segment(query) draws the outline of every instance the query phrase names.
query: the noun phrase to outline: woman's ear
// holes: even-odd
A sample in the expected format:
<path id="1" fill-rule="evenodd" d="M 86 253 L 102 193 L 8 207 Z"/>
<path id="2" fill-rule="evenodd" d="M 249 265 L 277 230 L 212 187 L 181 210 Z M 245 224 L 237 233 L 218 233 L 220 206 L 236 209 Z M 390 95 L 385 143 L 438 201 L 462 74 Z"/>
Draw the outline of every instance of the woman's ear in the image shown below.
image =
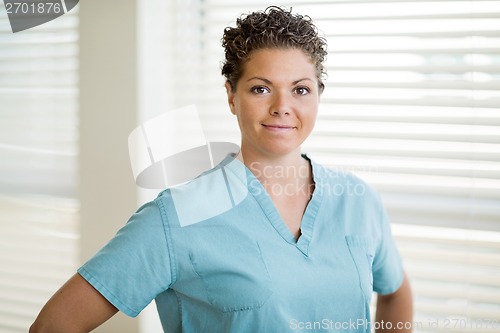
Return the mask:
<path id="1" fill-rule="evenodd" d="M 235 114 L 234 100 L 235 96 L 234 92 L 230 82 L 228 81 L 226 81 L 225 86 L 228 100 L 228 104 L 230 108 L 232 114 Z"/>

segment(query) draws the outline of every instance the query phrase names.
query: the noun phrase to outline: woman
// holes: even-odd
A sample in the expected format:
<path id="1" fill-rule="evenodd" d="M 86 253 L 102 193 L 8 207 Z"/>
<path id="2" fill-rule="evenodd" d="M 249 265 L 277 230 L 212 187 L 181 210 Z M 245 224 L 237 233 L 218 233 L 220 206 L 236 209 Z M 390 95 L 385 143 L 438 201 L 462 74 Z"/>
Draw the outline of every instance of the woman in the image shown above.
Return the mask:
<path id="1" fill-rule="evenodd" d="M 227 80 L 225 86 L 231 111 L 237 118 L 241 132 L 241 152 L 236 156 L 228 156 L 222 163 L 185 185 L 165 190 L 153 201 L 140 208 L 117 235 L 49 300 L 29 332 L 88 332 L 110 318 L 119 310 L 134 317 L 155 298 L 164 330 L 170 332 L 291 332 L 295 330 L 321 332 L 370 332 L 369 306 L 373 291 L 379 292 L 375 325 L 378 331 L 408 332 L 412 316 L 411 292 L 378 195 L 358 178 L 322 167 L 301 153 L 301 145 L 313 129 L 322 91 L 326 45 L 309 19 L 272 6 L 263 12 L 256 12 L 237 20 L 237 28 L 226 28 L 223 39 L 226 55 L 222 72 Z"/>

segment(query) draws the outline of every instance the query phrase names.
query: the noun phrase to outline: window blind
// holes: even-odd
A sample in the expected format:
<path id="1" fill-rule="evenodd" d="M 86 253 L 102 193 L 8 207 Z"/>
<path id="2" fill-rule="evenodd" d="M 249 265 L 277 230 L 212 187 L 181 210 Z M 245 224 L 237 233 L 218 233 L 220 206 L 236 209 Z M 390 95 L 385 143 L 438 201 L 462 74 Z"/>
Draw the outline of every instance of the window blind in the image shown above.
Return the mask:
<path id="1" fill-rule="evenodd" d="M 220 41 L 224 27 L 231 25 L 240 14 L 262 9 L 272 4 L 293 7 L 293 12 L 311 16 L 328 41 L 329 53 L 327 64 L 329 74 L 315 130 L 303 147 L 305 152 L 321 163 L 358 174 L 378 189 L 381 193 L 414 290 L 416 311 L 415 332 L 498 332 L 500 320 L 500 10 L 500 1 L 361 1 L 292 1 L 273 3 L 262 1 L 197 0 L 172 2 L 169 9 L 171 21 L 165 25 L 167 40 L 158 41 L 168 43 L 173 65 L 167 75 L 174 80 L 172 98 L 176 107 L 196 103 L 209 140 L 239 142 L 237 123 L 228 110 L 220 69 L 223 52 Z"/>
<path id="2" fill-rule="evenodd" d="M 77 8 L 49 23 L 15 34 L 11 31 L 3 1 L 0 7 L 0 333 L 26 332 L 43 305 L 50 297 L 76 269 L 78 240 L 77 162 L 78 123 L 77 105 L 78 97 L 77 85 L 78 73 L 78 21 Z"/>

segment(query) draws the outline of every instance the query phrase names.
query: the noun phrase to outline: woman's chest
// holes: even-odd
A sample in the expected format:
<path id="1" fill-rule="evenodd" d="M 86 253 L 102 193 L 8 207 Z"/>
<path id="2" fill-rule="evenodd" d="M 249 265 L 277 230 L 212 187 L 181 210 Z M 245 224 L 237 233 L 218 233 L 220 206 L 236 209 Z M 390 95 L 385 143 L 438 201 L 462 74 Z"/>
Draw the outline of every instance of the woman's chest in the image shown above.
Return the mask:
<path id="1" fill-rule="evenodd" d="M 270 235 L 251 236 L 246 233 L 225 230 L 217 228 L 212 230 L 206 229 L 203 237 L 196 237 L 192 244 L 197 246 L 186 246 L 179 257 L 179 264 L 178 280 L 173 287 L 188 299 L 204 303 L 223 312 L 231 312 L 258 309 L 266 305 L 283 306 L 297 311 L 308 307 L 332 309 L 355 304 L 361 305 L 370 301 L 371 293 L 371 268 L 369 249 L 361 250 L 351 248 L 345 236 L 340 234 L 329 239 L 321 235 L 311 241 L 307 256 L 294 245 L 284 241 L 283 238 Z"/>

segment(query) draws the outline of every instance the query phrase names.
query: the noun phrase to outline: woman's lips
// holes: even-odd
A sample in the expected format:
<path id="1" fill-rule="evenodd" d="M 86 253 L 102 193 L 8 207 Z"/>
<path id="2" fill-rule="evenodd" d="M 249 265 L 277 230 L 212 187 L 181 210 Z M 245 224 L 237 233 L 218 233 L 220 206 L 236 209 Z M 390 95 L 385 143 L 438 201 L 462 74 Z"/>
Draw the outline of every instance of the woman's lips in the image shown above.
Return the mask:
<path id="1" fill-rule="evenodd" d="M 267 129 L 273 131 L 287 131 L 295 129 L 295 126 L 278 124 L 261 124 Z"/>

